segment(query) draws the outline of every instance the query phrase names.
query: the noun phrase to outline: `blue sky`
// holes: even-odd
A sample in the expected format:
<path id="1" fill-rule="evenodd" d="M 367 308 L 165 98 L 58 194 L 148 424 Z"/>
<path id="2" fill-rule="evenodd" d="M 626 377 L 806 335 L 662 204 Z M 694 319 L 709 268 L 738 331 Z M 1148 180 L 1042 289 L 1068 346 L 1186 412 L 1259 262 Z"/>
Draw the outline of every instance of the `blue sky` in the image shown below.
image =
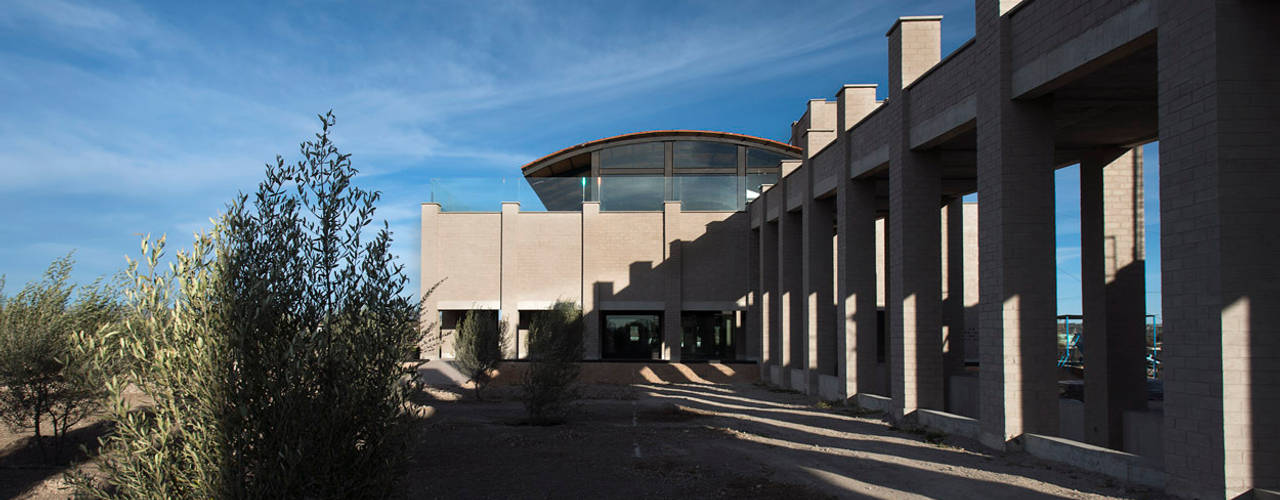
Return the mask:
<path id="1" fill-rule="evenodd" d="M 345 2 L 211 2 L 206 4 L 13 0 L 0 5 L 0 207 L 0 273 L 7 274 L 9 294 L 40 273 L 50 260 L 74 249 L 78 263 L 75 278 L 84 282 L 122 267 L 125 255 L 136 256 L 140 234 L 168 234 L 172 248 L 185 247 L 236 192 L 253 189 L 266 163 L 279 154 L 296 159 L 297 144 L 318 129 L 315 114 L 332 108 L 338 117 L 335 139 L 362 172 L 357 183 L 385 193 L 377 215 L 389 220 L 397 240 L 393 247 L 417 285 L 418 205 L 430 199 L 432 179 L 483 178 L 517 180 L 522 163 L 567 146 L 620 133 L 657 129 L 704 129 L 737 132 L 784 141 L 809 98 L 832 97 L 842 83 L 886 83 L 886 31 L 898 15 L 943 14 L 943 51 L 947 54 L 974 34 L 971 1 L 851 2 L 434 2 L 429 4 Z M 1059 223 L 1059 286 L 1063 312 L 1078 312 L 1078 241 Z M 1158 246 L 1148 245 L 1150 275 L 1158 279 Z M 1059 199 L 1077 183 L 1060 172 Z M 1060 221 L 1079 221 L 1068 206 Z"/>

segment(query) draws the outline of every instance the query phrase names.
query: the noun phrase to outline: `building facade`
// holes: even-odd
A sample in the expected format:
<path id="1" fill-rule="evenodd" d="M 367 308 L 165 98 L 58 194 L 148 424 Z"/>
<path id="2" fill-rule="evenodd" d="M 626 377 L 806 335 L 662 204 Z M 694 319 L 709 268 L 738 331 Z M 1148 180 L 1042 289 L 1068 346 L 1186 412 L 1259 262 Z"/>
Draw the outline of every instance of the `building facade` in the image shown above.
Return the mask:
<path id="1" fill-rule="evenodd" d="M 1235 497 L 1255 489 L 1280 489 L 1280 378 L 1280 265 L 1280 194 L 1280 42 L 1273 27 L 1280 21 L 1280 3 L 1244 0 L 976 0 L 975 38 L 942 57 L 940 17 L 904 17 L 890 25 L 887 100 L 877 100 L 874 85 L 845 85 L 832 100 L 812 100 L 794 127 L 790 147 L 727 134 L 738 153 L 730 160 L 705 151 L 705 162 L 680 175 L 680 141 L 712 136 L 637 137 L 634 150 L 606 152 L 611 140 L 573 147 L 524 167 L 531 185 L 575 212 L 524 213 L 510 203 L 494 214 L 451 214 L 423 205 L 423 287 L 448 277 L 428 303 L 429 313 L 480 308 L 517 318 L 560 297 L 580 301 L 587 312 L 587 355 L 638 357 L 659 360 L 725 356 L 761 362 L 763 376 L 774 384 L 887 409 L 893 417 L 970 436 L 990 447 L 1098 458 L 1085 466 L 1195 498 Z M 1079 164 L 1080 184 L 1085 395 L 1078 423 L 1065 427 L 1056 355 L 1055 170 Z M 1145 370 L 1145 266 L 1142 144 L 1160 142 L 1163 402 L 1150 401 Z M 699 347 L 699 321 L 734 331 L 710 356 Z M 659 176 L 610 193 L 610 162 L 634 173 Z M 748 180 L 752 147 L 780 155 L 757 167 L 781 178 Z M 697 174 L 727 175 L 733 167 L 734 189 L 698 187 Z M 701 189 L 710 210 L 690 209 L 680 196 Z M 577 190 L 543 179 L 576 176 Z M 1154 431 L 1156 446 L 1133 447 Z M 1140 457 L 1104 450 L 1134 450 Z"/>

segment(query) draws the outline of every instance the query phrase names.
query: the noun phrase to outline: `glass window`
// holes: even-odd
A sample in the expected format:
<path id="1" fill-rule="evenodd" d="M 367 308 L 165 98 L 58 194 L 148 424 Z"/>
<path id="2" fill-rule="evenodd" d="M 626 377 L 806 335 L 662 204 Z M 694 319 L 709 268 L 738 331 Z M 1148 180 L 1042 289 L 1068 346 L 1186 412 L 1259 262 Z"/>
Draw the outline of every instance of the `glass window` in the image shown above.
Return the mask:
<path id="1" fill-rule="evenodd" d="M 749 174 L 746 176 L 745 197 L 748 202 L 760 196 L 762 192 L 762 185 L 767 184 L 776 184 L 778 180 L 778 173 L 759 173 L 757 174 Z"/>
<path id="2" fill-rule="evenodd" d="M 612 175 L 600 177 L 600 193 L 601 211 L 662 211 L 665 195 L 665 177 L 659 176 Z"/>
<path id="3" fill-rule="evenodd" d="M 600 168 L 605 169 L 633 169 L 650 168 L 663 169 L 665 165 L 665 147 L 663 142 L 650 142 L 607 148 L 600 151 Z"/>
<path id="4" fill-rule="evenodd" d="M 686 168 L 737 168 L 737 146 L 733 144 L 702 141 L 678 141 L 674 143 L 673 162 L 673 167 L 677 169 Z"/>
<path id="5" fill-rule="evenodd" d="M 604 312 L 603 316 L 602 341 L 602 357 L 608 359 L 661 359 L 661 327 L 660 314 L 644 312 L 612 313 Z"/>
<path id="6" fill-rule="evenodd" d="M 674 179 L 674 188 L 673 197 L 681 201 L 683 210 L 710 210 L 733 211 L 739 210 L 737 193 L 739 177 L 732 175 L 676 175 Z"/>
<path id="7" fill-rule="evenodd" d="M 736 358 L 735 346 L 739 339 L 735 338 L 738 332 L 737 323 L 737 313 L 733 311 L 684 311 L 681 316 L 682 326 L 681 360 L 731 360 Z"/>
<path id="8" fill-rule="evenodd" d="M 747 159 L 747 168 L 765 168 L 778 167 L 781 160 L 788 159 L 792 159 L 792 157 L 777 153 L 765 150 L 753 148 L 748 148 Z"/>

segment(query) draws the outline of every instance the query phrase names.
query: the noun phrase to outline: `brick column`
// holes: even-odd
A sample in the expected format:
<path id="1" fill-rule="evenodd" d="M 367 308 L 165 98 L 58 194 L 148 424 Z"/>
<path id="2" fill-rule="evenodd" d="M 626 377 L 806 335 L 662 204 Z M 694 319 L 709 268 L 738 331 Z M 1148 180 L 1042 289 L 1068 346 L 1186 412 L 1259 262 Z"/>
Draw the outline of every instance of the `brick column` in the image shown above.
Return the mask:
<path id="1" fill-rule="evenodd" d="M 1146 408 L 1145 317 L 1145 254 L 1144 250 L 1142 158 L 1140 149 L 1132 149 L 1115 158 L 1115 153 L 1087 159 L 1080 164 L 1081 267 L 1085 372 L 1085 439 L 1092 444 L 1123 450 L 1123 413 L 1127 410 L 1140 410 Z"/>
<path id="2" fill-rule="evenodd" d="M 778 251 L 780 247 L 778 226 L 777 222 L 768 221 L 766 216 L 766 220 L 761 224 L 760 253 L 760 277 L 762 285 L 761 313 L 762 317 L 760 322 L 763 354 L 762 377 L 774 383 L 779 383 L 770 376 L 774 367 L 780 369 L 782 365 L 782 338 L 778 320 L 780 316 L 779 265 Z M 764 200 L 763 194 L 760 199 Z"/>
<path id="3" fill-rule="evenodd" d="M 980 391 L 981 442 L 1002 449 L 1007 441 L 1026 432 L 1054 435 L 1058 432 L 1058 401 L 1056 383 L 1056 272 L 1054 206 L 1054 148 L 1051 103 L 1044 99 L 1017 102 L 1011 99 L 1010 45 L 1007 22 L 1001 15 L 1016 2 L 1005 0 L 976 0 L 976 46 L 981 66 L 973 69 L 978 78 L 977 150 L 980 248 Z"/>
<path id="4" fill-rule="evenodd" d="M 877 288 L 875 216 L 876 202 L 874 181 L 856 180 L 843 180 L 838 186 L 837 195 L 838 219 L 838 257 L 837 306 L 840 318 L 837 322 L 837 341 L 842 344 L 839 350 L 843 358 L 839 365 L 838 378 L 844 381 L 844 397 L 850 397 L 861 392 L 872 392 L 876 361 Z"/>
<path id="5" fill-rule="evenodd" d="M 517 239 L 517 228 L 520 204 L 516 202 L 502 202 L 501 209 L 500 292 L 499 318 L 507 322 L 506 336 L 503 348 L 503 357 L 514 359 L 517 354 L 517 331 L 519 320 L 517 301 L 517 282 L 516 277 L 520 275 L 516 258 L 519 246 Z"/>
<path id="6" fill-rule="evenodd" d="M 420 238 L 420 294 L 428 294 L 419 297 L 422 301 L 421 324 L 427 331 L 421 343 L 420 358 L 425 359 L 439 359 L 441 355 L 440 348 L 441 342 L 440 333 L 438 301 L 428 293 L 441 280 L 438 268 L 439 250 L 438 244 L 439 236 L 439 224 L 438 217 L 441 207 L 439 203 L 421 203 Z"/>
<path id="7" fill-rule="evenodd" d="M 890 169 L 890 205 L 889 224 L 891 281 L 888 304 L 893 365 L 891 375 L 895 416 L 902 417 L 920 408 L 943 409 L 942 365 L 940 220 L 939 216 L 940 176 L 937 164 L 930 155 L 891 147 L 891 156 L 895 149 L 900 152 Z"/>
<path id="8" fill-rule="evenodd" d="M 781 355 L 782 377 L 788 387 L 798 390 L 806 390 L 805 373 L 807 363 L 806 349 L 807 345 L 803 327 L 803 314 L 804 308 L 802 274 L 802 214 L 795 212 L 787 212 L 784 207 L 780 212 L 778 220 L 779 238 L 778 263 L 778 276 L 780 296 L 778 325 L 780 333 L 782 350 Z M 795 189 L 788 185 L 787 189 Z"/>
<path id="9" fill-rule="evenodd" d="M 763 222 L 760 227 L 751 229 L 749 235 L 748 267 L 749 285 L 750 286 L 748 308 L 744 331 L 745 335 L 743 343 L 739 348 L 745 348 L 743 359 L 755 361 L 761 364 L 764 360 L 764 353 L 767 349 L 767 334 L 763 326 L 764 314 L 761 307 L 763 298 L 761 253 Z M 763 213 L 763 204 L 747 207 L 750 216 L 750 212 L 758 210 Z"/>
<path id="10" fill-rule="evenodd" d="M 665 270 L 663 326 L 663 358 L 678 363 L 681 359 L 681 343 L 683 336 L 681 320 L 682 304 L 682 269 L 681 250 L 683 242 L 675 237 L 675 225 L 679 223 L 681 201 L 666 201 L 664 205 L 664 246 L 665 250 L 664 263 Z"/>
<path id="11" fill-rule="evenodd" d="M 965 278 L 966 272 L 964 258 L 964 204 L 962 199 L 957 197 L 953 199 L 941 209 L 941 294 L 942 307 L 941 314 L 943 369 L 943 397 L 946 409 L 951 412 L 950 377 L 963 374 L 965 354 Z"/>
<path id="12" fill-rule="evenodd" d="M 805 298 L 804 330 L 807 341 L 807 360 L 809 393 L 820 394 L 820 375 L 836 376 L 836 345 L 833 322 L 835 315 L 833 299 L 833 229 L 834 219 L 832 200 L 815 200 L 807 196 L 803 207 L 803 286 Z M 822 397 L 834 399 L 835 395 L 829 393 Z"/>
<path id="13" fill-rule="evenodd" d="M 600 328 L 602 319 L 596 306 L 598 290 L 595 283 L 590 281 L 593 277 L 589 276 L 585 271 L 588 260 L 587 252 L 594 246 L 589 242 L 594 242 L 600 220 L 600 201 L 585 201 L 582 206 L 582 247 L 583 251 L 582 294 L 584 360 L 596 360 L 601 358 Z"/>
<path id="14" fill-rule="evenodd" d="M 1159 20 L 1158 39 L 1161 240 L 1164 320 L 1165 460 L 1168 491 L 1185 496 L 1234 498 L 1251 488 L 1280 489 L 1280 334 L 1280 268 L 1275 260 L 1280 253 L 1280 197 L 1276 188 L 1280 185 L 1280 103 L 1275 94 L 1280 85 L 1280 51 L 1275 50 L 1280 5 L 1274 2 L 1163 0 L 1157 4 Z"/>

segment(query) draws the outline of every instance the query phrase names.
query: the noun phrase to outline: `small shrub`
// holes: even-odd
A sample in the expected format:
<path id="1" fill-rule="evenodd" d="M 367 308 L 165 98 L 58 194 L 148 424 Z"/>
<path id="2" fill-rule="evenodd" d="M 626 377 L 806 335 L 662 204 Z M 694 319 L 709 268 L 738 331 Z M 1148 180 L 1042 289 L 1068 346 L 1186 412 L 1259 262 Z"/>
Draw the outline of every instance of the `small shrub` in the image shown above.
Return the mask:
<path id="1" fill-rule="evenodd" d="M 419 304 L 403 294 L 408 278 L 390 253 L 390 234 L 385 225 L 369 232 L 378 195 L 350 184 L 356 171 L 329 139 L 332 113 L 321 117 L 323 131 L 301 145 L 302 161 L 288 165 L 278 156 L 254 196 L 239 195 L 210 233 L 197 235 L 192 251 L 179 253 L 167 273 L 160 264 L 165 241 L 143 241 L 144 267 L 131 262 L 130 318 L 118 331 L 80 337 L 76 347 L 82 352 L 100 354 L 95 363 L 110 364 L 119 361 L 101 346 L 120 345 L 125 371 L 107 382 L 114 434 L 104 439 L 98 480 L 82 476 L 74 479 L 80 495 L 104 498 L 338 498 L 392 496 L 408 459 L 409 430 L 415 409 L 408 399 L 417 386 L 402 364 L 419 340 Z M 140 409 L 125 398 L 126 387 L 136 387 L 153 405 Z"/>
<path id="2" fill-rule="evenodd" d="M 77 286 L 68 283 L 73 261 L 70 254 L 52 262 L 41 281 L 28 283 L 14 298 L 6 299 L 3 295 L 3 280 L 0 278 L 0 416 L 14 431 L 30 431 L 44 461 L 60 461 L 65 436 L 71 427 L 98 411 L 105 396 L 103 372 L 94 369 L 88 360 L 71 349 L 71 340 L 77 331 L 95 330 L 120 320 L 123 306 L 116 300 L 114 290 L 99 280 L 80 290 L 75 301 L 70 300 Z M 50 429 L 52 435 L 44 436 L 41 427 Z M 45 440 L 50 438 L 54 443 L 51 451 Z"/>
<path id="3" fill-rule="evenodd" d="M 495 320 L 494 316 L 485 311 L 470 310 L 466 313 L 457 329 L 456 346 L 456 365 L 474 386 L 476 400 L 481 399 L 481 391 L 491 380 L 493 371 L 502 359 L 502 347 L 506 343 L 508 322 L 504 320 Z"/>
<path id="4" fill-rule="evenodd" d="M 568 301 L 557 301 L 551 310 L 535 316 L 530 323 L 528 336 L 529 364 L 522 378 L 522 399 L 531 423 L 539 424 L 556 422 L 563 418 L 570 404 L 579 397 L 575 384 L 580 372 L 579 362 L 583 356 L 581 310 L 576 303 Z"/>

